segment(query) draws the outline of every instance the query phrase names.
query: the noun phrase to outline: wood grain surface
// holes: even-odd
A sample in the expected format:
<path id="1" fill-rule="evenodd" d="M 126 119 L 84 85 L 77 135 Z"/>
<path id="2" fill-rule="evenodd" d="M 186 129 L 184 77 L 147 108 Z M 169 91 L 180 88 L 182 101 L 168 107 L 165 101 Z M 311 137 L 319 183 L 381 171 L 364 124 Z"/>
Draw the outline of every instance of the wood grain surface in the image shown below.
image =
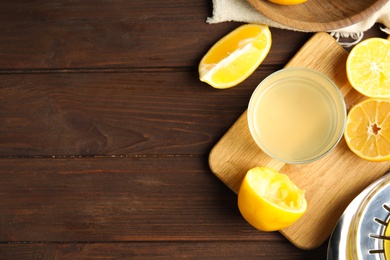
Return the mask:
<path id="1" fill-rule="evenodd" d="M 210 167 L 214 174 L 237 194 L 243 178 L 248 170 L 256 166 L 266 166 L 277 170 L 288 175 L 293 182 L 300 188 L 306 191 L 306 196 L 308 203 L 308 209 L 302 218 L 291 226 L 280 231 L 293 243 L 300 248 L 311 249 L 320 246 L 330 235 L 333 229 L 344 210 L 348 205 L 364 188 L 384 174 L 390 167 L 390 162 L 369 162 L 358 157 L 350 151 L 343 137 L 334 150 L 321 159 L 309 164 L 293 165 L 285 164 L 270 157 L 260 150 L 252 138 L 247 125 L 247 113 L 245 112 L 215 146 L 210 154 L 209 161 Z M 347 79 L 345 66 L 348 53 L 329 35 L 325 33 L 317 33 L 308 41 L 285 67 L 302 67 L 314 69 L 328 76 L 338 86 L 345 99 L 347 109 L 366 97 L 360 94 L 352 88 Z"/>
<path id="2" fill-rule="evenodd" d="M 212 14 L 212 1 L 156 1 L 95 0 L 73 1 L 28 1 L 2 1 L 0 12 L 0 259 L 248 259 L 326 259 L 326 241 L 316 250 L 300 250 L 278 232 L 266 233 L 257 231 L 247 224 L 238 211 L 235 194 L 210 172 L 208 161 L 210 151 L 243 112 L 253 90 L 261 80 L 271 73 L 283 67 L 313 34 L 272 29 L 273 43 L 271 51 L 262 65 L 253 75 L 237 87 L 223 91 L 217 90 L 199 81 L 197 67 L 201 58 L 216 41 L 241 24 L 237 23 L 207 24 L 205 19 Z M 378 27 L 373 27 L 364 37 L 384 36 Z"/>
<path id="3" fill-rule="evenodd" d="M 262 14 L 278 23 L 293 29 L 313 32 L 322 31 L 329 31 L 350 26 L 368 19 L 385 5 L 389 0 L 357 0 L 353 1 L 335 0 L 331 1 L 315 0 L 309 0 L 303 3 L 294 5 L 282 5 L 273 3 L 269 1 L 259 0 L 247 0 L 251 5 Z"/>

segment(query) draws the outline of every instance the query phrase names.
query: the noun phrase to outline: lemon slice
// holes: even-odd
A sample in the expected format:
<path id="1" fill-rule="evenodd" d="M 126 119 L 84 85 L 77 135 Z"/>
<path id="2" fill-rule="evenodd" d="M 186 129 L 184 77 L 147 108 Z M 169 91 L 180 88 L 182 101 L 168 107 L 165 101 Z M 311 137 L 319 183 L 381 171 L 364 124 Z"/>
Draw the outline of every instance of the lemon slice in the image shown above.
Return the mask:
<path id="1" fill-rule="evenodd" d="M 357 156 L 369 161 L 385 161 L 390 160 L 390 100 L 386 99 L 371 99 L 371 98 L 360 102 L 349 111 L 347 118 L 346 128 L 344 134 L 347 145 Z"/>
<path id="2" fill-rule="evenodd" d="M 295 222 L 306 212 L 307 204 L 304 191 L 297 188 L 295 184 L 290 180 L 288 176 L 266 167 L 255 167 L 248 171 L 240 187 L 238 195 L 238 206 L 241 213 L 248 223 L 259 230 L 266 231 L 276 231 L 287 227 Z"/>
<path id="3" fill-rule="evenodd" d="M 243 81 L 251 75 L 266 57 L 271 47 L 271 33 L 267 25 L 247 24 L 239 27 L 215 43 L 205 55 L 200 62 L 199 67 L 199 74 L 200 80 L 207 83 L 215 88 L 223 89 L 235 86 Z"/>
<path id="4" fill-rule="evenodd" d="M 346 67 L 348 79 L 352 86 L 363 95 L 374 98 L 390 98 L 390 41 L 382 38 L 370 38 L 357 44 L 351 51 L 347 59 Z"/>

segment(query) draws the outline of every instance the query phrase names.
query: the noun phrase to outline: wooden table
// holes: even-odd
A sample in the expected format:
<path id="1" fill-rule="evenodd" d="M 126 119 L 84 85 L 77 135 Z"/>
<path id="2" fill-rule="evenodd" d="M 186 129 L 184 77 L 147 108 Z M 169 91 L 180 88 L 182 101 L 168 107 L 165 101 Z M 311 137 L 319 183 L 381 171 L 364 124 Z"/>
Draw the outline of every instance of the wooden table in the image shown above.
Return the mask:
<path id="1" fill-rule="evenodd" d="M 96 1 L 25 1 L 16 0 L 1 3 L 0 13 L 0 259 L 83 259 L 87 258 L 128 259 L 326 259 L 327 242 L 317 249 L 308 251 L 296 248 L 278 232 L 265 233 L 255 230 L 241 217 L 236 204 L 236 195 L 211 173 L 208 164 L 208 154 L 216 143 L 245 110 L 252 91 L 263 78 L 284 66 L 313 34 L 272 29 L 273 43 L 271 51 L 261 67 L 245 82 L 232 89 L 216 90 L 198 80 L 197 66 L 201 58 L 215 42 L 241 24 L 229 23 L 210 25 L 204 21 L 213 14 L 211 1 L 128 1 L 122 0 Z M 376 25 L 364 37 L 384 36 Z"/>

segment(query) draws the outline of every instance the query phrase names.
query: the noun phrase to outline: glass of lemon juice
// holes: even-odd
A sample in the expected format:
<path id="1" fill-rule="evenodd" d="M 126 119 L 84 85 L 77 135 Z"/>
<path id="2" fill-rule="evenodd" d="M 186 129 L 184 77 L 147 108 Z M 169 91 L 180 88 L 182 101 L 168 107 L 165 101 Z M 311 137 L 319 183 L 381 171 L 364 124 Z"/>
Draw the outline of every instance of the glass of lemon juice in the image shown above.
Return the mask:
<path id="1" fill-rule="evenodd" d="M 251 97 L 248 107 L 248 125 L 253 139 L 262 150 L 271 157 L 286 163 L 295 164 L 309 163 L 323 157 L 333 149 L 343 136 L 346 120 L 346 108 L 344 99 L 338 87 L 326 76 L 316 71 L 305 68 L 288 68 L 277 71 L 266 78 L 257 86 Z"/>

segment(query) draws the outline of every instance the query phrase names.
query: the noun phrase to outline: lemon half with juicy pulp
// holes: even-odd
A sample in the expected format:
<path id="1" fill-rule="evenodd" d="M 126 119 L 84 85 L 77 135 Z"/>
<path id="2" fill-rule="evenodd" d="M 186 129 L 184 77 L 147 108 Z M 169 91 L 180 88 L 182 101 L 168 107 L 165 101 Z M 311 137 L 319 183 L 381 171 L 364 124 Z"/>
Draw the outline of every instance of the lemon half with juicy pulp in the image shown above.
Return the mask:
<path id="1" fill-rule="evenodd" d="M 305 198 L 305 191 L 300 189 L 291 181 L 287 175 L 270 168 L 264 167 L 256 167 L 249 170 L 246 174 L 240 187 L 238 195 L 238 206 L 241 213 L 248 223 L 259 230 L 266 231 L 276 231 L 288 227 L 299 219 L 306 212 L 307 206 L 307 202 Z"/>
<path id="2" fill-rule="evenodd" d="M 390 98 L 390 41 L 382 38 L 369 38 L 356 45 L 351 51 L 347 59 L 346 67 L 348 79 L 353 88 L 354 88 L 363 95 L 373 98 Z"/>
<path id="3" fill-rule="evenodd" d="M 269 52 L 272 42 L 271 33 L 267 25 L 253 24 L 246 24 L 237 28 L 228 34 L 213 45 L 201 60 L 198 68 L 200 80 L 207 83 L 213 87 L 221 89 L 232 87 L 237 85 L 250 76 L 258 67 L 263 61 Z"/>
<path id="4" fill-rule="evenodd" d="M 376 99 L 370 98 L 357 103 L 348 113 L 344 137 L 349 148 L 359 157 L 369 161 L 386 161 L 390 160 L 390 99 Z"/>

